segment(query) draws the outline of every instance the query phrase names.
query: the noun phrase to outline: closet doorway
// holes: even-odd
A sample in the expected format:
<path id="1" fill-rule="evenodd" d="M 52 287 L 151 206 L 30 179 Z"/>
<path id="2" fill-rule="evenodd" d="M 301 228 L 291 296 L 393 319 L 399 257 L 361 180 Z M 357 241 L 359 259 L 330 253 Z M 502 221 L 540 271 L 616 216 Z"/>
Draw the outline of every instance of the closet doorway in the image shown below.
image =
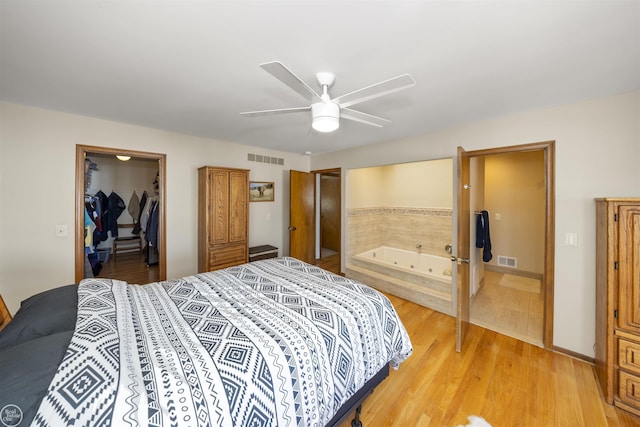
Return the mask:
<path id="1" fill-rule="evenodd" d="M 106 277 L 141 284 L 159 280 L 166 280 L 166 195 L 166 154 L 161 154 L 123 149 L 76 145 L 76 166 L 75 183 L 76 187 L 75 216 L 75 279 L 77 283 L 85 277 Z M 126 204 L 117 222 L 113 227 L 117 227 L 119 240 L 114 247 L 112 232 L 108 232 L 109 238 L 96 245 L 91 239 L 85 240 L 87 233 L 94 237 L 92 225 L 89 233 L 85 232 L 87 207 L 86 202 L 95 202 L 93 191 L 100 184 L 95 182 L 91 187 L 91 170 L 96 168 L 101 159 L 106 168 L 112 169 L 112 174 L 119 176 L 118 188 L 113 188 L 116 184 L 101 189 L 107 198 L 118 191 L 122 192 L 122 205 Z M 146 214 L 154 216 L 153 232 L 137 234 L 133 229 L 138 224 L 143 225 L 138 211 L 144 210 L 145 206 L 149 207 Z M 90 262 L 85 249 L 88 240 L 94 251 Z M 130 176 L 132 183 L 131 188 L 121 183 L 123 176 Z M 127 156 L 131 162 L 116 160 L 116 156 Z M 148 244 L 147 239 L 151 239 L 155 244 Z M 101 266 L 96 266 L 96 258 L 100 262 Z M 140 208 L 130 210 L 129 206 Z M 103 226 L 103 234 L 108 229 Z M 143 224 L 147 226 L 146 216 Z M 93 157 L 96 161 L 88 160 Z M 146 191 L 147 197 L 142 196 Z"/>

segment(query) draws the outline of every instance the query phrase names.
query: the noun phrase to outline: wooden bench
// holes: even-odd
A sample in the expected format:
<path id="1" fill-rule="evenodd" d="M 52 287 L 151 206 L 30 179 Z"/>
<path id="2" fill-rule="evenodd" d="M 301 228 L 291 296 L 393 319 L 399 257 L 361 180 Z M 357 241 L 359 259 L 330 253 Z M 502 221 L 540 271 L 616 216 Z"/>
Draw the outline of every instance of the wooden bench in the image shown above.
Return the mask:
<path id="1" fill-rule="evenodd" d="M 278 248 L 270 245 L 263 245 L 261 246 L 249 247 L 249 262 L 266 259 L 275 258 L 278 256 Z"/>
<path id="2" fill-rule="evenodd" d="M 112 246 L 112 250 L 114 261 L 117 259 L 117 254 L 130 253 L 136 251 L 141 254 L 143 247 L 142 240 L 140 236 L 132 235 L 133 236 L 120 237 L 116 237 L 113 242 Z M 135 224 L 118 224 L 118 229 L 125 228 L 133 229 L 135 226 Z"/>

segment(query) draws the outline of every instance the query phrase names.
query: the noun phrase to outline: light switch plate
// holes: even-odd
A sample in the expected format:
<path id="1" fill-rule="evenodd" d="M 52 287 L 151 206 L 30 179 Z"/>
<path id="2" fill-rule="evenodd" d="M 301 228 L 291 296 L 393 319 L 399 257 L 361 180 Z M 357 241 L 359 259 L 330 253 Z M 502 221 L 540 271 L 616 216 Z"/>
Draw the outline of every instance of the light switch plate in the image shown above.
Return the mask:
<path id="1" fill-rule="evenodd" d="M 577 233 L 565 233 L 565 246 L 577 247 L 578 245 L 578 237 Z"/>

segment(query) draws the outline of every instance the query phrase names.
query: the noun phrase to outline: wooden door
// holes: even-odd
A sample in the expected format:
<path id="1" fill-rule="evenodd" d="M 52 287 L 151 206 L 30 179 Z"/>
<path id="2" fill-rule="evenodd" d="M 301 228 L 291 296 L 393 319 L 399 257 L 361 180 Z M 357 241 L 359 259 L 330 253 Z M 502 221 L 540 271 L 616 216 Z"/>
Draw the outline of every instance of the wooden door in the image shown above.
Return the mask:
<path id="1" fill-rule="evenodd" d="M 301 260 L 311 264 L 315 264 L 315 192 L 315 174 L 291 170 L 290 173 L 290 221 L 289 230 L 290 256 Z"/>
<path id="2" fill-rule="evenodd" d="M 619 282 L 618 327 L 640 334 L 640 217 L 640 205 L 620 205 L 618 213 L 619 235 L 618 266 Z"/>
<path id="3" fill-rule="evenodd" d="M 340 252 L 341 213 L 340 210 L 340 177 L 328 174 L 320 176 L 320 225 L 321 247 Z"/>
<path id="4" fill-rule="evenodd" d="M 247 199 L 249 191 L 248 184 L 248 173 L 233 171 L 229 173 L 229 243 L 239 242 L 243 242 L 247 240 L 247 225 L 248 221 L 247 208 Z"/>
<path id="5" fill-rule="evenodd" d="M 455 265 L 457 268 L 457 295 L 456 340 L 456 351 L 461 352 L 462 350 L 467 329 L 469 324 L 470 312 L 470 281 L 469 266 L 470 244 L 470 162 L 468 154 L 462 147 L 458 147 L 457 160 L 457 252 L 457 261 Z"/>

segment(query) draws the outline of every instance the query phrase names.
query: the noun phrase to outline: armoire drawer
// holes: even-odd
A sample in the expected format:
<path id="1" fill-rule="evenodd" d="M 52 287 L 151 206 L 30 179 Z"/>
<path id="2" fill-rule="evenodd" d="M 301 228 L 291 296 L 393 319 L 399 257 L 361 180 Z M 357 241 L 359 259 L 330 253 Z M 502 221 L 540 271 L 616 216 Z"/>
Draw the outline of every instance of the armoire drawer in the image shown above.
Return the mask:
<path id="1" fill-rule="evenodd" d="M 618 340 L 618 363 L 620 368 L 636 373 L 640 375 L 640 344 L 620 338 Z"/>
<path id="2" fill-rule="evenodd" d="M 619 370 L 618 392 L 620 401 L 630 406 L 640 409 L 640 376 L 638 376 Z"/>
<path id="3" fill-rule="evenodd" d="M 242 245 L 243 246 L 235 246 L 218 249 L 211 249 L 209 255 L 209 269 L 214 270 L 247 262 L 246 257 L 246 246 Z"/>

